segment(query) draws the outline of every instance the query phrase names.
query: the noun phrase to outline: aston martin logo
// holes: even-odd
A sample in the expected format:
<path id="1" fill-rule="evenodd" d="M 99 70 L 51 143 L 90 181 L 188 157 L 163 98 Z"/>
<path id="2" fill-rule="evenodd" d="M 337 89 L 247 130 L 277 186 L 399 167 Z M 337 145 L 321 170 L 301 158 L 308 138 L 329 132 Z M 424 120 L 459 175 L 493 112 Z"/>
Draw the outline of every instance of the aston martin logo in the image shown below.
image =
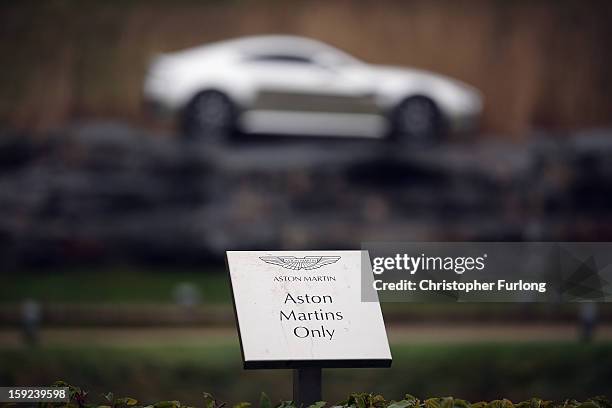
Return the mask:
<path id="1" fill-rule="evenodd" d="M 280 266 L 287 269 L 294 270 L 302 270 L 300 269 L 308 270 L 317 269 L 323 266 L 335 263 L 340 259 L 340 256 L 306 256 L 301 258 L 292 256 L 263 256 L 259 258 L 266 263 Z"/>

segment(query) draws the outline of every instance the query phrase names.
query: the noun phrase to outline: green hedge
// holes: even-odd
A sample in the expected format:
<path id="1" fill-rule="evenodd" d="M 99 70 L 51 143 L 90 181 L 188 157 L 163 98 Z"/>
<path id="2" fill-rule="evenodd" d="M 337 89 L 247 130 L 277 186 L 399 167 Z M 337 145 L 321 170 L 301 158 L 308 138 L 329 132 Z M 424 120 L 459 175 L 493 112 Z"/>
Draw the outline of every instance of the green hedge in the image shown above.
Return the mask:
<path id="1" fill-rule="evenodd" d="M 612 403 L 605 396 L 594 397 L 582 402 L 571 399 L 563 401 L 549 401 L 536 398 L 516 403 L 506 399 L 494 400 L 489 402 L 483 401 L 472 403 L 465 400 L 449 397 L 438 397 L 421 400 L 407 393 L 402 400 L 387 400 L 381 395 L 369 393 L 354 393 L 349 395 L 347 399 L 337 404 L 329 404 L 323 401 L 318 402 L 305 408 L 343 407 L 348 408 L 612 408 Z M 116 397 L 111 391 L 98 397 L 99 401 L 93 402 L 87 392 L 78 387 L 70 385 L 62 381 L 58 381 L 52 386 L 69 388 L 70 401 L 66 403 L 40 403 L 38 407 L 43 408 L 61 407 L 66 408 L 178 408 L 189 407 L 177 401 L 161 401 L 145 405 L 133 398 L 127 397 Z M 294 401 L 282 401 L 274 405 L 266 394 L 262 392 L 258 408 L 298 408 Z M 226 403 L 218 401 L 210 393 L 202 393 L 203 408 L 227 408 Z M 248 402 L 240 402 L 231 408 L 249 408 L 252 404 Z M 18 405 L 13 403 L 3 404 L 3 407 Z"/>

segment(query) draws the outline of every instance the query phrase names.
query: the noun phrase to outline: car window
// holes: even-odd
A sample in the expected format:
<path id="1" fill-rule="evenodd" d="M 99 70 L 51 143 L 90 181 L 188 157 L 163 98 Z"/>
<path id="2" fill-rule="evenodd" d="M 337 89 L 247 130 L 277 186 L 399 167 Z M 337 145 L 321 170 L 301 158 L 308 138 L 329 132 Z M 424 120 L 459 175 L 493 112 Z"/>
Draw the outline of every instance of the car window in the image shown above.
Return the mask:
<path id="1" fill-rule="evenodd" d="M 253 55 L 247 58 L 249 61 L 266 62 L 281 62 L 285 63 L 308 64 L 314 64 L 314 62 L 311 58 L 296 55 L 282 54 L 262 54 L 260 55 Z"/>

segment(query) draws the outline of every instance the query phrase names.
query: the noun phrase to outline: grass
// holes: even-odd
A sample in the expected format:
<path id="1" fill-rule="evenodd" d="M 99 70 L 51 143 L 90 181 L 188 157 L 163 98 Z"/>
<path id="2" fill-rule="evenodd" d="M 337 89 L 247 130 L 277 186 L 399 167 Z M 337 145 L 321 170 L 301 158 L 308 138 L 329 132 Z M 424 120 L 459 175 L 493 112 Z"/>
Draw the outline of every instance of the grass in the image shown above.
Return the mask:
<path id="1" fill-rule="evenodd" d="M 178 284 L 186 281 L 198 287 L 203 303 L 227 303 L 231 300 L 227 275 L 218 271 L 200 270 L 176 270 L 156 271 L 125 268 L 114 269 L 84 270 L 64 270 L 53 272 L 11 274 L 5 277 L 0 288 L 0 302 L 17 302 L 27 298 L 31 298 L 46 302 L 79 303 L 113 302 L 126 303 L 164 303 L 174 301 L 173 292 Z"/>
<path id="2" fill-rule="evenodd" d="M 405 393 L 427 396 L 452 395 L 472 400 L 507 397 L 516 400 L 537 396 L 548 399 L 581 398 L 601 394 L 612 394 L 612 343 L 581 344 L 566 342 L 540 343 L 479 343 L 448 345 L 392 344 L 394 363 L 391 369 L 326 369 L 324 376 L 324 396 L 331 401 L 338 401 L 352 391 L 370 391 L 383 393 L 389 398 L 400 398 Z M 200 346 L 181 345 L 180 340 L 166 346 L 142 347 L 59 347 L 34 349 L 0 350 L 0 382 L 4 385 L 44 385 L 60 379 L 85 387 L 94 395 L 111 389 L 117 395 L 129 395 L 144 401 L 175 399 L 201 405 L 201 392 L 209 391 L 226 401 L 257 400 L 260 391 L 266 391 L 274 400 L 291 398 L 291 373 L 286 370 L 242 371 L 238 341 L 208 343 L 204 337 Z"/>

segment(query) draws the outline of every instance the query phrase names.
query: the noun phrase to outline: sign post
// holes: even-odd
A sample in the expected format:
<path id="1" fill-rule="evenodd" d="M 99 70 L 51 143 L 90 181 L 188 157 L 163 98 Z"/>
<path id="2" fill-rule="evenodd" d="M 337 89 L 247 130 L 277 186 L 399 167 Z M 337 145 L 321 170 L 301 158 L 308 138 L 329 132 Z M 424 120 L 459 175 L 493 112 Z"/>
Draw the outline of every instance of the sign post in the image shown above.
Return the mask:
<path id="1" fill-rule="evenodd" d="M 318 401 L 322 401 L 322 369 L 319 367 L 311 367 L 309 368 L 302 368 L 294 369 L 293 376 L 293 401 L 295 401 L 298 406 L 301 404 L 308 406 Z"/>
<path id="2" fill-rule="evenodd" d="M 365 367 L 390 367 L 392 359 L 379 301 L 362 301 L 362 295 L 369 294 L 368 299 L 377 299 L 372 283 L 373 279 L 367 251 L 228 251 L 226 253 L 244 369 L 263 369 L 278 368 L 293 369 L 293 396 L 295 403 L 307 406 L 322 399 L 322 368 Z"/>

